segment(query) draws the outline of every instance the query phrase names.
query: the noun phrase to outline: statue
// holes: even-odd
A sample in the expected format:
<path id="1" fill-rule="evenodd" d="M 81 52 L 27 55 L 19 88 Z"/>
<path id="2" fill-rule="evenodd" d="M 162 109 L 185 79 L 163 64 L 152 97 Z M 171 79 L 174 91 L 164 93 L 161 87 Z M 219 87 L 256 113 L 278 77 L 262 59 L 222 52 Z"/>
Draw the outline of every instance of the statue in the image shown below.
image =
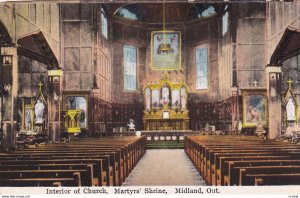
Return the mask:
<path id="1" fill-rule="evenodd" d="M 28 108 L 25 112 L 25 129 L 27 130 L 31 129 L 31 110 L 28 110 Z"/>
<path id="2" fill-rule="evenodd" d="M 38 124 L 42 124 L 43 122 L 43 116 L 45 107 L 43 103 L 42 103 L 40 99 L 38 99 L 35 105 L 35 123 Z"/>
<path id="3" fill-rule="evenodd" d="M 134 119 L 133 121 L 133 119 L 129 119 L 129 124 L 127 124 L 129 128 L 129 131 L 135 131 Z"/>
<path id="4" fill-rule="evenodd" d="M 257 133 L 258 137 L 263 138 L 261 139 L 266 139 L 266 131 L 263 127 L 263 125 L 261 121 L 258 121 L 256 126 L 255 133 L 256 135 Z"/>
<path id="5" fill-rule="evenodd" d="M 296 111 L 295 105 L 291 97 L 290 97 L 286 106 L 287 118 L 288 121 L 295 121 L 296 119 L 296 113 L 295 109 Z"/>
<path id="6" fill-rule="evenodd" d="M 163 85 L 165 86 L 162 88 L 162 95 L 161 104 L 163 105 L 167 105 L 169 102 L 169 87 L 167 85 Z"/>
<path id="7" fill-rule="evenodd" d="M 165 97 L 162 99 L 161 100 L 161 104 L 164 106 L 168 104 L 169 103 L 169 99 Z"/>

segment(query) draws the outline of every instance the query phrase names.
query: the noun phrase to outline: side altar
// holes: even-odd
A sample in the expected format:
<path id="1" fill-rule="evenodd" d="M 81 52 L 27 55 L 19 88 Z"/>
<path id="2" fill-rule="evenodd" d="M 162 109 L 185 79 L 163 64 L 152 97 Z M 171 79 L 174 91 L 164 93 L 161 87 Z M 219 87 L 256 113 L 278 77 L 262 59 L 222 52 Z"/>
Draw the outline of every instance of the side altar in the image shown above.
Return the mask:
<path id="1" fill-rule="evenodd" d="M 170 82 L 166 74 L 164 74 L 161 81 L 158 83 L 150 83 L 144 86 L 144 95 L 145 107 L 143 119 L 144 126 L 144 130 L 189 130 L 189 117 L 187 108 L 187 104 L 188 90 L 187 85 L 183 82 Z"/>

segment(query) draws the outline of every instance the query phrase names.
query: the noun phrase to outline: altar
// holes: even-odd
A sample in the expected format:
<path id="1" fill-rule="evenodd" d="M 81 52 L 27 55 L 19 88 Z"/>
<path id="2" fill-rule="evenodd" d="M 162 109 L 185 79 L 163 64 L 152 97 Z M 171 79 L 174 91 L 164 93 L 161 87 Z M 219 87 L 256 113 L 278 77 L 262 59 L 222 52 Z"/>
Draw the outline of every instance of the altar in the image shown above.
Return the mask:
<path id="1" fill-rule="evenodd" d="M 144 126 L 144 130 L 189 130 L 189 117 L 187 108 L 186 103 L 188 95 L 188 88 L 184 82 L 170 82 L 165 73 L 159 83 L 153 83 L 147 84 L 144 88 L 144 93 L 145 107 L 143 120 Z"/>

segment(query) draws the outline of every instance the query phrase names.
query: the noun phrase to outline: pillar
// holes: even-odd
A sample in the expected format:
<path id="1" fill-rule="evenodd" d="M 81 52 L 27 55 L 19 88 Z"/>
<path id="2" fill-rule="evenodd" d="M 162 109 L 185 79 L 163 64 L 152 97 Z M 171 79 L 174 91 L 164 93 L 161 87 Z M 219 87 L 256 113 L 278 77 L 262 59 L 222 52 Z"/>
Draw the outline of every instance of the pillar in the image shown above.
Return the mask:
<path id="1" fill-rule="evenodd" d="M 281 131 L 281 67 L 279 66 L 274 66 L 268 65 L 266 68 L 267 91 L 268 103 L 268 133 L 268 138 L 271 139 L 276 139 L 276 138 L 280 137 Z"/>
<path id="2" fill-rule="evenodd" d="M 49 98 L 48 102 L 49 110 L 48 108 L 49 132 L 49 138 L 51 142 L 56 142 L 60 141 L 60 136 L 62 123 L 61 116 L 61 106 L 62 102 L 61 89 L 61 85 L 62 71 L 59 69 L 53 69 L 55 70 L 50 70 L 48 71 L 49 89 Z"/>
<path id="3" fill-rule="evenodd" d="M 231 117 L 232 123 L 232 132 L 233 130 L 234 134 L 238 134 L 239 115 L 238 102 L 238 86 L 232 86 L 231 89 L 232 95 L 231 100 L 232 98 L 231 107 L 232 113 L 231 111 L 232 119 Z"/>
<path id="4" fill-rule="evenodd" d="M 16 144 L 17 119 L 17 105 L 18 83 L 18 66 L 17 47 L 14 45 L 2 45 L 1 48 L 1 54 L 0 52 L 1 60 L 1 68 L 0 68 L 2 92 L 1 95 L 1 119 L 2 137 L 3 141 L 2 145 L 2 149 L 7 151 L 9 150 L 13 150 Z"/>

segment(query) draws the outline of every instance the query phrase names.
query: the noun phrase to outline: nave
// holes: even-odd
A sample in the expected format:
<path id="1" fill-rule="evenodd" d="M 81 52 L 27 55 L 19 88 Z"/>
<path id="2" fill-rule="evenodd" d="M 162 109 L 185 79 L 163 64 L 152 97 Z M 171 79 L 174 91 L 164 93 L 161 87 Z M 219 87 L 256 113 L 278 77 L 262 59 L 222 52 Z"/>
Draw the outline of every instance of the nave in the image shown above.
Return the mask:
<path id="1" fill-rule="evenodd" d="M 199 135 L 197 136 L 186 136 L 184 140 L 184 149 L 146 149 L 147 141 L 145 136 L 86 138 L 75 140 L 69 142 L 50 144 L 33 148 L 27 148 L 0 154 L 0 186 L 128 186 L 167 186 L 171 185 L 194 186 L 210 185 L 215 186 L 227 186 L 286 185 L 300 185 L 300 145 L 291 143 L 272 140 L 266 140 L 251 136 L 227 135 Z"/>
<path id="2" fill-rule="evenodd" d="M 163 185 L 171 186 L 182 185 L 194 186 L 205 185 L 204 181 L 199 174 L 190 160 L 185 154 L 183 149 L 151 149 L 146 151 L 145 155 L 143 157 L 126 180 L 123 186 L 165 186 Z"/>

